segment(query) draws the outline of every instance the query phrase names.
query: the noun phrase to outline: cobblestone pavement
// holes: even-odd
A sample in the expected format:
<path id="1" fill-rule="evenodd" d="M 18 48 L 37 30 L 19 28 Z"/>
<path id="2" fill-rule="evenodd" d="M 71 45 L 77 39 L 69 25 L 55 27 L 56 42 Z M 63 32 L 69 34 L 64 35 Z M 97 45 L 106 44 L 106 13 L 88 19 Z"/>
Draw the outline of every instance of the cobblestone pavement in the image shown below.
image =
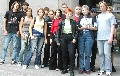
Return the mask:
<path id="1" fill-rule="evenodd" d="M 33 65 L 34 64 L 34 60 L 35 56 L 34 55 L 31 61 L 30 66 L 25 70 L 23 70 L 21 66 L 13 65 L 11 65 L 11 57 L 6 57 L 6 61 L 5 64 L 1 65 L 0 66 L 0 76 L 70 76 L 69 73 L 63 75 L 60 71 L 50 70 L 49 71 L 48 67 L 44 68 L 39 68 L 41 69 L 36 70 Z M 115 55 L 114 62 L 115 60 L 114 65 L 117 71 L 116 73 L 112 73 L 112 76 L 120 76 L 120 53 L 116 53 Z M 77 69 L 79 68 L 75 67 L 75 71 L 73 72 L 75 72 L 75 76 L 97 76 L 97 72 L 99 67 L 99 59 L 97 54 L 96 65 L 96 72 L 92 72 L 90 73 L 92 74 L 88 75 L 84 73 L 80 75 L 79 73 L 78 75 L 78 70 Z M 103 76 L 105 76 L 104 74 Z"/>

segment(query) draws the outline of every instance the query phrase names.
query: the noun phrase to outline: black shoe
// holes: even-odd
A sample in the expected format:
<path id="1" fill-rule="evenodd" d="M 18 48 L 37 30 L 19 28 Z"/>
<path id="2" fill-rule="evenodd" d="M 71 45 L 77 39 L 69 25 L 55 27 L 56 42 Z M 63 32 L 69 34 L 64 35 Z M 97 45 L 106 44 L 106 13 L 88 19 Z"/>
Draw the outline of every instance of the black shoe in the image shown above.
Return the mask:
<path id="1" fill-rule="evenodd" d="M 94 67 L 90 69 L 92 70 L 91 71 L 95 72 L 95 67 Z"/>
<path id="2" fill-rule="evenodd" d="M 68 73 L 68 71 L 66 70 L 62 70 L 61 73 L 62 74 Z"/>
<path id="3" fill-rule="evenodd" d="M 74 76 L 74 72 L 72 70 L 70 73 L 70 76 Z"/>
<path id="4" fill-rule="evenodd" d="M 112 66 L 112 72 L 116 72 L 116 68 L 115 70 L 114 66 Z"/>
<path id="5" fill-rule="evenodd" d="M 4 64 L 4 61 L 0 61 L 0 65 Z"/>

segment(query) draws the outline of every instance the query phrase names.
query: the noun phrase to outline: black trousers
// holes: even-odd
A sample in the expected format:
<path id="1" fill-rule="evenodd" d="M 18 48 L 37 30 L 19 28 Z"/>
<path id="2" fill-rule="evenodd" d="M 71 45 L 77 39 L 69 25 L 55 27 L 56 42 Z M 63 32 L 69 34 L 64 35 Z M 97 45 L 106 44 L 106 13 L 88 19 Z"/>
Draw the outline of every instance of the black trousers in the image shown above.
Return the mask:
<path id="1" fill-rule="evenodd" d="M 56 38 L 54 36 L 52 40 L 52 46 L 51 44 L 52 47 L 50 60 L 49 65 L 49 69 L 51 70 L 55 70 L 57 68 L 61 70 L 63 69 L 62 60 L 62 52 L 60 46 L 59 47 L 54 39 Z M 57 64 L 57 52 L 58 54 L 58 67 Z"/>
<path id="2" fill-rule="evenodd" d="M 70 71 L 74 70 L 74 66 L 75 56 L 75 43 L 72 43 L 73 38 L 71 37 L 73 36 L 65 35 L 67 36 L 63 36 L 61 39 L 61 42 L 60 42 L 62 53 L 63 67 L 65 69 L 69 68 L 68 67 L 67 62 L 68 64 L 67 60 L 68 62 L 67 58 L 68 60 L 67 55 L 69 54 L 67 54 L 69 50 L 69 52 L 70 66 L 69 67 Z"/>
<path id="3" fill-rule="evenodd" d="M 47 44 L 45 44 L 44 52 L 44 56 L 43 61 L 44 66 L 47 66 L 49 61 L 50 55 L 50 45 L 51 47 L 50 42 L 50 38 L 51 37 L 47 36 Z"/>
<path id="4" fill-rule="evenodd" d="M 91 65 L 90 63 L 91 68 L 94 68 L 95 66 L 95 62 L 97 51 L 97 41 L 95 39 L 94 42 L 92 49 L 92 53 L 91 60 Z"/>

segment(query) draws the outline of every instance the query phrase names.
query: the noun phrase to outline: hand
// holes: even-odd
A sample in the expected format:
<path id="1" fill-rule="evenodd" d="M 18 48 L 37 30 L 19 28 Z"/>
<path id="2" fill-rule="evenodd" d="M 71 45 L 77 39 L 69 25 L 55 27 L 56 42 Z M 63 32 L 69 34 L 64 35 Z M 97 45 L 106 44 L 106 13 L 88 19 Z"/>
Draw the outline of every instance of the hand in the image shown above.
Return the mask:
<path id="1" fill-rule="evenodd" d="M 57 43 L 58 47 L 60 44 L 61 43 Z"/>
<path id="2" fill-rule="evenodd" d="M 52 39 L 50 39 L 50 44 L 52 44 Z"/>
<path id="3" fill-rule="evenodd" d="M 44 43 L 47 44 L 47 39 L 46 40 L 45 38 Z"/>
<path id="4" fill-rule="evenodd" d="M 83 27 L 84 29 L 88 29 L 88 25 L 83 25 Z"/>
<path id="5" fill-rule="evenodd" d="M 108 44 L 112 44 L 113 39 L 111 37 L 110 39 L 109 37 Z"/>
<path id="6" fill-rule="evenodd" d="M 75 43 L 76 41 L 74 38 L 72 42 Z"/>
<path id="7" fill-rule="evenodd" d="M 30 36 L 33 41 L 35 39 L 34 36 Z"/>
<path id="8" fill-rule="evenodd" d="M 115 37 L 113 41 L 117 44 L 117 39 Z"/>
<path id="9" fill-rule="evenodd" d="M 21 37 L 24 41 L 25 39 L 25 38 L 24 34 L 21 34 Z"/>
<path id="10" fill-rule="evenodd" d="M 19 34 L 19 30 L 16 34 L 16 36 L 17 38 Z"/>
<path id="11" fill-rule="evenodd" d="M 7 31 L 4 31 L 4 35 L 7 36 L 8 35 Z"/>

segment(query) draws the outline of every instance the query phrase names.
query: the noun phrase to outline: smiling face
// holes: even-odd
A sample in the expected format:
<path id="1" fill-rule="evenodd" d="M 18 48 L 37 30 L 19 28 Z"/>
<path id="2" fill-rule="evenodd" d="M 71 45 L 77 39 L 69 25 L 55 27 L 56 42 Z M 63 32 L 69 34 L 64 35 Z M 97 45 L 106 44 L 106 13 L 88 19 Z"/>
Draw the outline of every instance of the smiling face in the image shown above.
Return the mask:
<path id="1" fill-rule="evenodd" d="M 18 10 L 19 9 L 19 5 L 20 4 L 16 3 L 15 2 L 14 7 L 13 9 Z"/>
<path id="2" fill-rule="evenodd" d="M 26 12 L 27 17 L 28 16 L 32 16 L 32 9 L 28 8 Z"/>
<path id="3" fill-rule="evenodd" d="M 77 6 L 75 8 L 75 12 L 76 14 L 80 14 L 81 12 L 81 7 Z"/>
<path id="4" fill-rule="evenodd" d="M 37 13 L 40 18 L 42 18 L 43 17 L 45 12 L 43 12 L 45 11 L 41 8 L 37 10 Z"/>
<path id="5" fill-rule="evenodd" d="M 48 16 L 51 18 L 49 19 L 54 19 L 54 11 L 49 11 Z"/>
<path id="6" fill-rule="evenodd" d="M 82 11 L 83 15 L 88 15 L 89 11 L 87 8 L 82 8 Z"/>

